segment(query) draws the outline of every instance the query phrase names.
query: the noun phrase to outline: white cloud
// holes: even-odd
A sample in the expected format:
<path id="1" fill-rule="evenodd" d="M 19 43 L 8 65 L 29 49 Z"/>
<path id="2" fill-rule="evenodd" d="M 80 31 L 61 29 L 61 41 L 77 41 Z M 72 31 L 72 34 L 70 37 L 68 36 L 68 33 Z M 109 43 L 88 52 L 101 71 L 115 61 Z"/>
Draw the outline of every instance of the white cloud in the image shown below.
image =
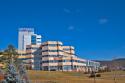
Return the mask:
<path id="1" fill-rule="evenodd" d="M 72 13 L 70 12 L 72 11 L 66 8 L 64 8 L 64 12 L 68 13 Z"/>
<path id="2" fill-rule="evenodd" d="M 69 8 L 71 9 L 65 8 L 62 10 L 66 13 L 74 14 L 73 13 L 75 14 L 80 13 L 80 9 L 73 9 Z"/>
<path id="3" fill-rule="evenodd" d="M 99 24 L 104 24 L 108 22 L 108 19 L 106 18 L 102 18 L 100 19 L 99 20 Z"/>
<path id="4" fill-rule="evenodd" d="M 76 28 L 74 26 L 70 26 L 69 25 L 68 30 L 74 30 Z"/>

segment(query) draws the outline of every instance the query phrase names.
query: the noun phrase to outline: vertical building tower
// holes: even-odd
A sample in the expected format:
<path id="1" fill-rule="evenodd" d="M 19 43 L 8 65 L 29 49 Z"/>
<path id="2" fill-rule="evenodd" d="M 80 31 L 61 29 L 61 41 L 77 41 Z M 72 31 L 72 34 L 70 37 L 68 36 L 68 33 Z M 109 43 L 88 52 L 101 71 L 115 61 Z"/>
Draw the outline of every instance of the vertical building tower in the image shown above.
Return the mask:
<path id="1" fill-rule="evenodd" d="M 24 50 L 25 51 L 26 50 L 26 46 L 29 45 L 33 44 L 34 45 L 40 45 L 41 43 L 41 35 L 34 34 L 34 29 L 32 28 L 20 28 L 19 30 L 18 43 L 18 50 Z"/>
<path id="2" fill-rule="evenodd" d="M 41 45 L 41 35 L 40 35 L 35 34 L 31 35 L 31 44 L 34 45 Z"/>
<path id="3" fill-rule="evenodd" d="M 18 50 L 26 50 L 26 45 L 31 44 L 31 40 L 30 42 L 31 38 L 31 35 L 34 34 L 34 29 L 32 28 L 21 28 L 19 29 L 18 38 Z"/>

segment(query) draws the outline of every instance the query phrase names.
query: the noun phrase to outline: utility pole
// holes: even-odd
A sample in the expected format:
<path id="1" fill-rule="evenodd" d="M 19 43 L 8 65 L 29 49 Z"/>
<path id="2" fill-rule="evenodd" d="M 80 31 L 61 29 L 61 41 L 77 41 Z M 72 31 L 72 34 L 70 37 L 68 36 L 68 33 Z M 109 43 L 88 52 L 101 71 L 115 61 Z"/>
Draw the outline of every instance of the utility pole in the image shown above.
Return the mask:
<path id="1" fill-rule="evenodd" d="M 114 73 L 113 77 L 114 77 L 113 81 L 114 79 L 114 83 L 116 83 L 116 68 L 117 66 L 115 62 L 113 61 L 114 71 L 113 75 Z M 116 55 L 113 59 L 114 60 L 116 59 Z"/>
<path id="2" fill-rule="evenodd" d="M 71 46 L 70 47 L 70 53 L 69 53 L 71 57 L 71 64 L 72 72 L 74 68 L 73 63 L 72 51 Z"/>
<path id="3" fill-rule="evenodd" d="M 59 65 L 59 59 L 60 61 L 59 56 L 60 56 L 59 53 L 59 44 L 57 40 L 57 52 L 58 60 L 57 58 L 58 62 L 58 72 L 60 70 Z"/>
<path id="4" fill-rule="evenodd" d="M 94 83 L 96 83 L 96 74 L 94 69 Z"/>

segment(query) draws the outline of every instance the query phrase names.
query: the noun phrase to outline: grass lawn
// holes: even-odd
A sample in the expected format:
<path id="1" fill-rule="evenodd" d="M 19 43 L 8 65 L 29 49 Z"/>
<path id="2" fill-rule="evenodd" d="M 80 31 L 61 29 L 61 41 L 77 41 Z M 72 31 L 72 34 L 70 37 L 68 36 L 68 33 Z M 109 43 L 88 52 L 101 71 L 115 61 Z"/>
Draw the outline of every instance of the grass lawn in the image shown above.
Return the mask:
<path id="1" fill-rule="evenodd" d="M 92 78 L 87 77 L 90 75 L 81 73 L 73 72 L 63 72 L 59 71 L 61 72 L 57 71 L 37 71 L 29 70 L 28 73 L 29 78 L 32 82 L 33 83 L 94 83 L 94 79 Z M 114 73 L 116 74 L 116 83 L 125 83 L 125 71 L 114 71 L 116 72 L 112 72 L 101 73 L 101 77 L 97 77 L 96 79 L 96 83 L 114 83 L 114 77 L 113 79 Z"/>

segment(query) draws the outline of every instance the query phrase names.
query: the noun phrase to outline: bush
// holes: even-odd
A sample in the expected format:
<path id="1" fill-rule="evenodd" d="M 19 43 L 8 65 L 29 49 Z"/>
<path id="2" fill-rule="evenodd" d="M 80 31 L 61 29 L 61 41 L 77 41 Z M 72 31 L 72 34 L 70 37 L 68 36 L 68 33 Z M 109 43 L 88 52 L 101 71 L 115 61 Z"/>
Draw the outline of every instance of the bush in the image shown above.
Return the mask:
<path id="1" fill-rule="evenodd" d="M 49 71 L 56 71 L 56 69 L 52 69 Z"/>
<path id="2" fill-rule="evenodd" d="M 101 74 L 96 74 L 96 77 L 101 77 Z"/>
<path id="3" fill-rule="evenodd" d="M 92 72 L 89 77 L 91 78 L 96 77 L 101 77 L 101 74 L 97 74 L 93 72 Z"/>
<path id="4" fill-rule="evenodd" d="M 122 70 L 125 71 L 125 69 Z"/>
<path id="5" fill-rule="evenodd" d="M 84 72 L 84 74 L 90 74 L 88 72 Z"/>
<path id="6" fill-rule="evenodd" d="M 96 74 L 95 73 L 91 73 L 89 77 L 94 78 L 92 77 L 96 77 Z"/>

